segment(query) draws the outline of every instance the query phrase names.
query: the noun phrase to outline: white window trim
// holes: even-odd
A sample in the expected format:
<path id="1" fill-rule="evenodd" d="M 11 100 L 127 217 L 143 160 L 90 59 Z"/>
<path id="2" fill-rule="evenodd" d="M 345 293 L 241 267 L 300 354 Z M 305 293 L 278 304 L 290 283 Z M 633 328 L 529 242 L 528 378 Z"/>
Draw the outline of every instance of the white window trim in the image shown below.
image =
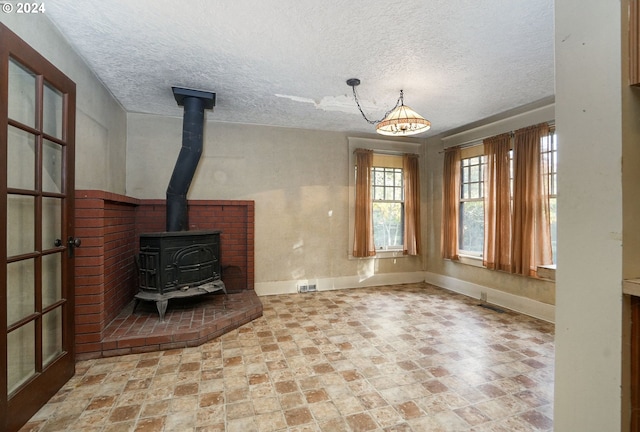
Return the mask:
<path id="1" fill-rule="evenodd" d="M 399 155 L 406 153 L 420 153 L 421 147 L 421 143 L 417 141 L 413 142 L 409 141 L 396 141 L 376 139 L 352 137 L 348 137 L 349 173 L 349 237 L 347 253 L 348 259 L 352 260 L 400 258 L 406 258 L 402 250 L 377 250 L 375 256 L 362 258 L 358 257 L 353 257 L 354 226 L 355 214 L 355 158 L 353 153 L 355 149 L 360 148 L 369 149 L 375 152 L 380 152 Z"/>
<path id="2" fill-rule="evenodd" d="M 457 260 L 447 260 L 449 261 L 465 265 L 487 269 L 483 264 L 483 260 L 481 256 L 469 255 L 462 253 L 460 253 Z M 555 265 L 538 266 L 537 270 L 538 276 L 536 279 L 555 281 L 556 274 L 556 270 L 557 266 Z"/>
<path id="3" fill-rule="evenodd" d="M 463 253 L 459 253 L 459 257 L 457 261 L 458 263 L 469 265 L 477 267 L 486 268 L 483 264 L 483 260 L 482 256 L 478 255 L 473 255 L 467 254 Z"/>
<path id="4" fill-rule="evenodd" d="M 486 156 L 484 148 L 484 144 L 481 142 L 465 148 L 461 150 L 461 165 L 460 170 L 464 169 L 462 165 L 462 160 L 478 157 L 481 158 L 480 166 L 485 165 L 487 160 L 481 161 Z M 458 254 L 472 258 L 476 258 L 482 260 L 483 251 L 478 252 L 469 250 L 459 249 Z M 461 195 L 458 202 L 459 216 L 458 224 L 461 225 L 462 211 L 462 204 L 463 200 Z M 459 231 L 459 244 L 462 242 L 464 235 L 461 228 Z M 460 179 L 461 189 L 463 186 L 462 172 L 460 174 Z M 482 191 L 483 197 L 474 200 L 484 200 L 484 191 Z M 484 178 L 481 179 L 484 188 Z M 466 199 L 467 203 L 468 202 L 474 199 Z"/>

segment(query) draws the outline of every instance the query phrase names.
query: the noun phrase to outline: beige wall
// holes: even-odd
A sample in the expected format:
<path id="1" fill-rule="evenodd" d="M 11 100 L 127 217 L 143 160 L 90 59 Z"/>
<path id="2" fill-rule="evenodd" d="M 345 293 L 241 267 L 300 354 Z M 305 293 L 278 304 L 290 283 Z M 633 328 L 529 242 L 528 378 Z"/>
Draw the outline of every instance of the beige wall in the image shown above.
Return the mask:
<path id="1" fill-rule="evenodd" d="M 440 218 L 443 157 L 441 153 L 442 143 L 439 139 L 420 145 L 425 140 L 413 140 L 416 152 L 421 154 L 423 255 L 415 258 L 405 257 L 389 259 L 349 259 L 349 229 L 352 223 L 349 219 L 349 198 L 353 191 L 349 188 L 350 158 L 348 135 L 338 133 L 220 123 L 211 120 L 216 114 L 207 112 L 203 154 L 189 192 L 188 199 L 247 199 L 256 201 L 256 289 L 261 294 L 293 292 L 299 283 L 317 283 L 320 289 L 341 288 L 365 285 L 423 280 L 425 273 L 447 276 L 448 282 L 434 281 L 438 285 L 451 288 L 450 279 L 470 282 L 490 289 L 489 300 L 500 304 L 500 298 L 492 298 L 491 289 L 547 305 L 550 312 L 537 314 L 528 306 L 521 308 L 508 303 L 503 305 L 552 320 L 555 297 L 554 283 L 484 269 L 442 260 L 440 256 Z M 163 199 L 181 144 L 182 118 L 128 113 L 127 194 L 137 198 Z M 375 146 L 380 139 L 372 135 L 356 142 L 358 146 Z M 524 122 L 534 123 L 538 117 L 525 117 Z"/>
<path id="2" fill-rule="evenodd" d="M 422 263 L 420 258 L 372 259 L 349 259 L 349 166 L 348 137 L 341 133 L 231 124 L 206 121 L 203 153 L 188 195 L 188 199 L 231 199 L 255 201 L 256 220 L 255 249 L 256 291 L 261 294 L 295 291 L 299 283 L 316 283 L 319 289 L 339 288 L 421 278 Z M 163 199 L 181 144 L 182 118 L 129 113 L 128 117 L 127 194 L 137 198 Z M 207 114 L 207 121 L 215 117 L 215 111 Z M 394 279 L 385 279 L 392 274 Z"/>
<path id="3" fill-rule="evenodd" d="M 76 189 L 98 189 L 116 193 L 124 193 L 126 180 L 125 174 L 126 146 L 126 113 L 79 56 L 71 48 L 45 15 L 0 14 L 0 21 L 8 27 L 76 83 L 77 99 L 76 130 Z"/>
<path id="4" fill-rule="evenodd" d="M 621 21 L 626 19 L 626 9 L 618 2 L 555 1 L 556 36 L 556 128 L 558 139 L 558 180 L 559 188 L 558 211 L 558 261 L 556 307 L 556 357 L 554 427 L 557 432 L 592 431 L 619 431 L 625 422 L 621 422 L 621 387 L 622 303 L 621 286 L 623 272 L 622 116 L 621 88 L 626 84 L 621 81 Z"/>
<path id="5" fill-rule="evenodd" d="M 628 56 L 622 56 L 622 71 L 623 75 L 622 84 L 622 157 L 623 217 L 623 274 L 625 279 L 640 278 L 640 144 L 640 87 L 627 86 L 629 66 Z M 622 53 L 629 51 L 628 40 L 625 36 L 627 32 L 627 22 L 623 20 Z M 626 0 L 623 5 L 629 4 Z M 624 5 L 622 10 L 626 10 Z"/>
<path id="6" fill-rule="evenodd" d="M 640 279 L 640 168 L 640 125 L 640 88 L 628 86 L 629 56 L 622 55 L 622 144 L 623 232 L 623 275 L 625 279 Z M 623 310 L 623 372 L 622 376 L 623 388 L 623 431 L 627 431 L 627 423 L 624 419 L 630 417 L 631 379 L 631 366 L 632 360 L 631 339 L 631 331 L 630 296 L 625 296 Z M 622 20 L 622 53 L 629 52 L 629 40 L 625 36 L 628 32 L 628 21 Z M 624 12 L 628 6 L 629 1 L 622 1 L 622 8 Z"/>

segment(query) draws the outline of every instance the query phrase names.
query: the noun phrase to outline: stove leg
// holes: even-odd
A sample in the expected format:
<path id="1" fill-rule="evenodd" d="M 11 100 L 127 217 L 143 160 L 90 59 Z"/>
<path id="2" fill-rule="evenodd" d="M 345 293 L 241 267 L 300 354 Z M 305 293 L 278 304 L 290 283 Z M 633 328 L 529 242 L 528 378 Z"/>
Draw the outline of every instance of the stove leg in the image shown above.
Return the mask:
<path id="1" fill-rule="evenodd" d="M 165 321 L 164 316 L 165 318 L 165 313 L 167 308 L 168 300 L 160 300 L 155 302 L 159 313 L 160 319 L 163 323 Z"/>

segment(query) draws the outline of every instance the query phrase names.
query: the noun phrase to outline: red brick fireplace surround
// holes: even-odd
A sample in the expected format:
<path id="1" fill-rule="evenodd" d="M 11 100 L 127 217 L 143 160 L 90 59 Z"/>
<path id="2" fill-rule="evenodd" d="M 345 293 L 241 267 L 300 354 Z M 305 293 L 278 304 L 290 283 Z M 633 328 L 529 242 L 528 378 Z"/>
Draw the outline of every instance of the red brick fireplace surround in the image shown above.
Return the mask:
<path id="1" fill-rule="evenodd" d="M 137 274 L 135 260 L 139 247 L 139 234 L 165 231 L 166 205 L 164 200 L 143 200 L 97 190 L 78 190 L 75 195 L 76 236 L 82 240 L 82 246 L 76 250 L 75 296 L 76 308 L 76 354 L 79 359 L 153 351 L 199 345 L 262 315 L 262 306 L 254 291 L 254 201 L 207 200 L 189 201 L 189 230 L 220 230 L 222 278 L 230 295 L 214 294 L 199 296 L 187 301 L 177 301 L 174 308 L 170 300 L 165 323 L 160 323 L 154 303 L 141 302 L 133 315 L 133 298 L 137 291 Z"/>

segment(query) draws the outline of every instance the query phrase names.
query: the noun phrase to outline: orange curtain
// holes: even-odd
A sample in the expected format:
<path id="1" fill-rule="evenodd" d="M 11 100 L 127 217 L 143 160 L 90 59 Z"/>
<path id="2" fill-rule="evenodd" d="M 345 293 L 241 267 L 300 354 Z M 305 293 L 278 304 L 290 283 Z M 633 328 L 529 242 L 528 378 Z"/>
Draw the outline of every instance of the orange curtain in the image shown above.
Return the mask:
<path id="1" fill-rule="evenodd" d="M 419 170 L 419 157 L 415 154 L 403 154 L 404 191 L 405 212 L 404 217 L 404 246 L 403 255 L 416 255 L 420 254 L 421 248 L 420 209 L 420 193 Z"/>
<path id="2" fill-rule="evenodd" d="M 541 140 L 549 134 L 549 126 L 545 123 L 538 125 L 521 129 L 515 132 L 513 160 L 514 177 L 513 182 L 514 191 L 513 195 L 512 272 L 525 275 L 536 275 L 537 265 L 551 264 L 552 260 L 548 192 L 544 175 L 546 171 L 541 161 Z"/>
<path id="3" fill-rule="evenodd" d="M 510 134 L 503 134 L 483 140 L 487 163 L 484 175 L 485 192 L 484 197 L 484 241 L 483 264 L 486 268 L 510 271 L 511 222 L 510 171 L 509 153 L 510 149 Z"/>
<path id="4" fill-rule="evenodd" d="M 373 151 L 365 149 L 355 149 L 356 172 L 355 187 L 355 215 L 354 234 L 353 257 L 367 257 L 376 255 L 374 244 L 372 212 L 371 177 L 373 158 Z"/>
<path id="5" fill-rule="evenodd" d="M 443 258 L 457 260 L 459 257 L 458 253 L 459 249 L 458 237 L 459 225 L 460 188 L 461 162 L 460 149 L 457 147 L 446 149 L 444 157 L 443 182 L 443 195 L 442 200 L 443 204 L 441 230 L 441 253 Z"/>

